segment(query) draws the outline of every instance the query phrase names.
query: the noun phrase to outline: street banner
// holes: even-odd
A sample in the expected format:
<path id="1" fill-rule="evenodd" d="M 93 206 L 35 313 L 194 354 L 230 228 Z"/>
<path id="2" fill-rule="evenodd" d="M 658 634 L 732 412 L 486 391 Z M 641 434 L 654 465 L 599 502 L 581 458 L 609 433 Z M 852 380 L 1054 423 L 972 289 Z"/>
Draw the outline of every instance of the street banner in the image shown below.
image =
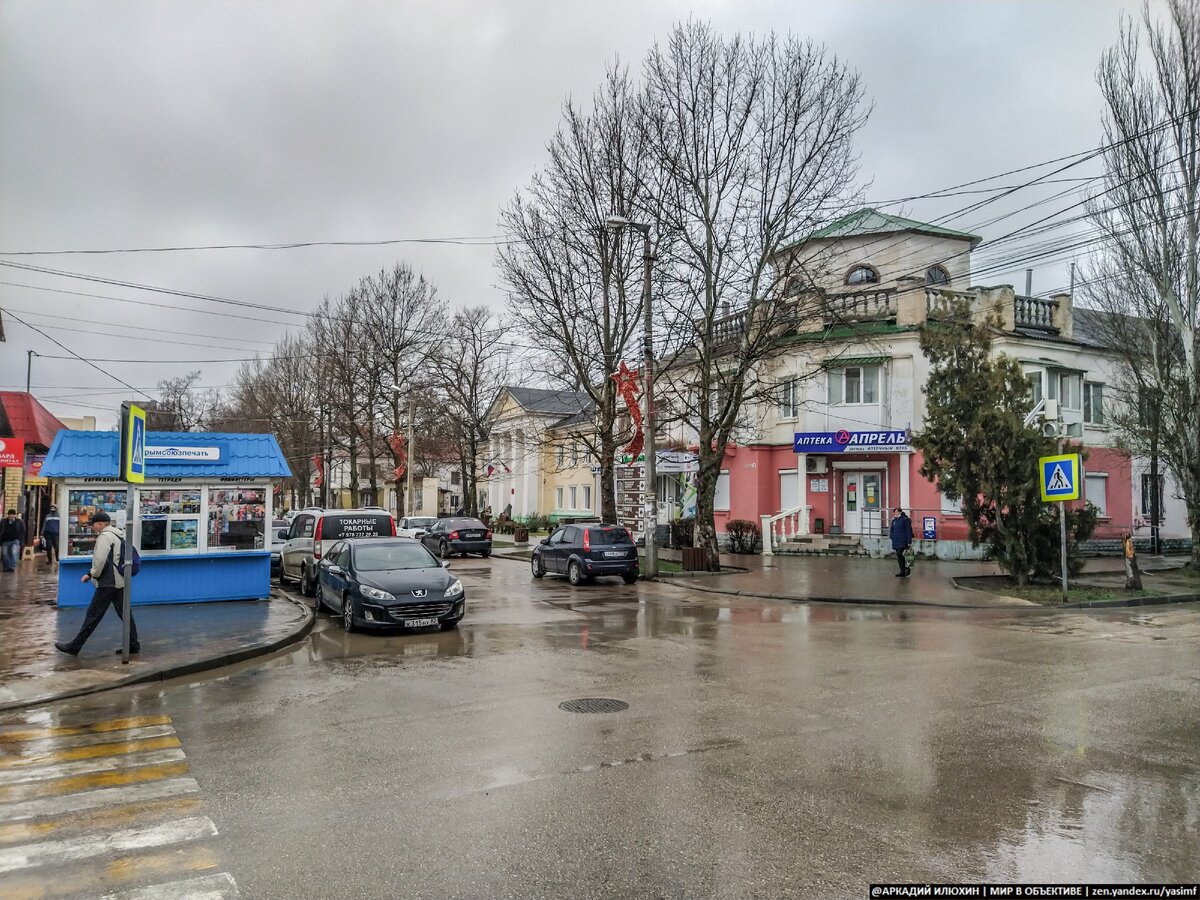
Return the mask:
<path id="1" fill-rule="evenodd" d="M 22 437 L 10 437 L 8 438 L 0 438 L 0 468 L 23 467 L 25 443 Z"/>

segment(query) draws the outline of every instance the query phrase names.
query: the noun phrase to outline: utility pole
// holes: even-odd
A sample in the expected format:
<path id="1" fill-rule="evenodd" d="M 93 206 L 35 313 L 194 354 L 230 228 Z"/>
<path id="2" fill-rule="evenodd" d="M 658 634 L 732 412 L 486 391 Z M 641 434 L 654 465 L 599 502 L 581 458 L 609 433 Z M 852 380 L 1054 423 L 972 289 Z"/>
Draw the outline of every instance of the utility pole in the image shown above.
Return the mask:
<path id="1" fill-rule="evenodd" d="M 410 393 L 408 401 L 408 423 L 406 473 L 406 507 L 408 516 L 413 516 L 417 513 L 413 489 L 414 480 L 413 473 L 415 454 L 415 435 L 414 431 L 415 397 Z"/>
<path id="2" fill-rule="evenodd" d="M 656 458 L 654 404 L 654 354 L 652 333 L 651 270 L 653 259 L 651 248 L 649 224 L 631 226 L 641 230 L 643 237 L 643 285 L 642 298 L 644 310 L 644 359 L 643 363 L 645 410 L 643 419 L 646 491 L 646 523 L 645 540 L 646 562 L 645 578 L 651 579 L 657 576 L 657 549 L 655 543 L 655 534 L 657 526 L 657 503 Z"/>
<path id="3" fill-rule="evenodd" d="M 31 375 L 32 361 L 33 357 L 37 355 L 35 351 L 31 350 L 27 350 L 27 367 L 26 390 L 27 395 L 31 392 Z"/>
<path id="4" fill-rule="evenodd" d="M 1068 567 L 1067 544 L 1066 509 L 1066 500 L 1058 503 L 1059 513 L 1060 535 L 1060 568 L 1062 591 L 1062 603 L 1066 604 L 1068 600 Z M 1059 437 L 1057 443 L 1057 452 L 1061 457 L 1065 452 L 1065 440 L 1062 436 L 1063 423 L 1060 418 L 1059 425 Z M 1081 481 L 1083 476 L 1081 471 L 1075 471 L 1075 478 Z"/>

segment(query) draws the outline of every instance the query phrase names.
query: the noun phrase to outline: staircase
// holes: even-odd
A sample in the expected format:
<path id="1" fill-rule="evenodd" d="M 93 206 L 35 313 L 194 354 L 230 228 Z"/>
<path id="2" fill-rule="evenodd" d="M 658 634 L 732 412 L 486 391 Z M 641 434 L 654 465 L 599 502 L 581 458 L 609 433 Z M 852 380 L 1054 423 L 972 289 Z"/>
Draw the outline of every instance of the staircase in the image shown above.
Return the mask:
<path id="1" fill-rule="evenodd" d="M 853 535 L 813 535 L 796 537 L 780 544 L 773 550 L 776 555 L 838 557 L 869 557 L 870 555 L 862 546 L 858 537 Z"/>

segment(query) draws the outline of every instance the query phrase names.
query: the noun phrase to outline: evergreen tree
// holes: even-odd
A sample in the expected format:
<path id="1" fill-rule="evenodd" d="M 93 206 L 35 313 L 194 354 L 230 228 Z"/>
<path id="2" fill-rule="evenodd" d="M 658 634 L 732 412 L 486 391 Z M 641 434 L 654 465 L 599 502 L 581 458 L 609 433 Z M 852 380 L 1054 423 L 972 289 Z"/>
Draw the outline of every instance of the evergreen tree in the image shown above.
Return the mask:
<path id="1" fill-rule="evenodd" d="M 998 324 L 993 320 L 977 321 L 967 301 L 960 301 L 947 316 L 922 328 L 919 342 L 932 367 L 926 388 L 927 410 L 924 430 L 913 438 L 913 445 L 923 453 L 921 475 L 937 479 L 942 492 L 952 500 L 960 500 L 974 546 L 986 545 L 992 557 L 1021 585 L 1032 575 L 1045 578 L 1059 571 L 1059 540 L 1057 511 L 1040 499 L 1038 457 L 1055 453 L 1054 441 L 1022 423 L 1030 408 L 1028 383 L 1020 364 L 1008 355 L 991 353 L 991 332 Z M 1077 543 L 1091 535 L 1097 519 L 1094 506 L 1068 513 L 1068 556 L 1073 572 L 1082 567 L 1074 552 Z"/>

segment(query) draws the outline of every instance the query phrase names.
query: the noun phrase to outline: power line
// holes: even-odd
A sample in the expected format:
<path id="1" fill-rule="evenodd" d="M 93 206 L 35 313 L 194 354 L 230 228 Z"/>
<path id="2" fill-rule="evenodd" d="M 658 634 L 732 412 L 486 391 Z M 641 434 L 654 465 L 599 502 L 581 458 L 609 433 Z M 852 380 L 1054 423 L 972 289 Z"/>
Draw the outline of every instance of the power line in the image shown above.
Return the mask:
<path id="1" fill-rule="evenodd" d="M 64 344 L 46 333 L 36 326 L 32 325 L 10 312 L 13 319 L 37 332 L 72 356 L 66 357 L 48 357 L 52 358 L 75 359 L 83 362 L 132 391 L 141 395 L 152 401 L 155 399 L 150 395 L 130 385 L 115 375 L 76 353 Z"/>
<path id="2" fill-rule="evenodd" d="M 507 235 L 448 238 L 416 238 L 334 241 L 324 240 L 266 243 L 225 244 L 92 249 L 69 249 L 22 251 L 0 251 L 1 256 L 85 255 L 127 254 L 132 253 L 158 253 L 219 250 L 285 250 L 318 247 L 368 247 L 413 244 L 423 244 L 491 247 L 524 242 Z"/>

